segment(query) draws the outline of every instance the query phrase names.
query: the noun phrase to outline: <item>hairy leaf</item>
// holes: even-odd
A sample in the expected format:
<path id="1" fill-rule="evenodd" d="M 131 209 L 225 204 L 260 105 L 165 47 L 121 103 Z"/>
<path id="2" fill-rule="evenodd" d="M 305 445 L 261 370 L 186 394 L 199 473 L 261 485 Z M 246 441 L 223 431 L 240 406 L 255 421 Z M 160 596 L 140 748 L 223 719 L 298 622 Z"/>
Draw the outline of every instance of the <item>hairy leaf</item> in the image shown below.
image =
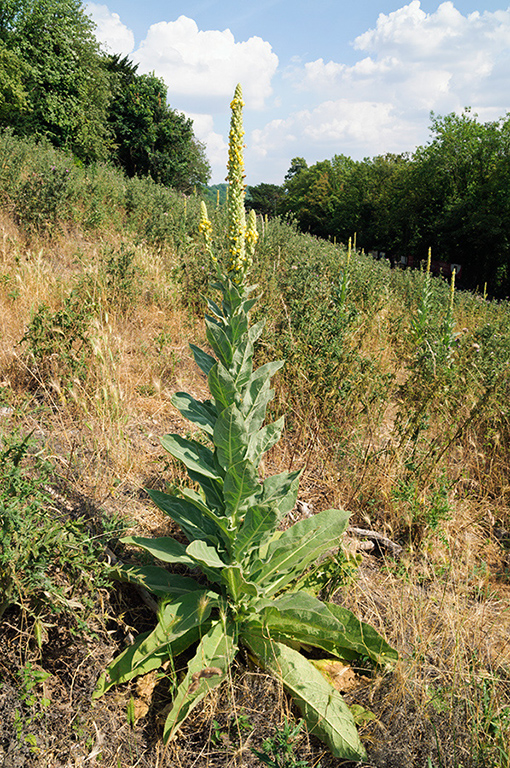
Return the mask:
<path id="1" fill-rule="evenodd" d="M 241 636 L 242 640 L 257 657 L 264 668 L 269 670 L 282 681 L 285 688 L 290 694 L 301 711 L 306 722 L 309 732 L 325 742 L 334 756 L 351 760 L 359 760 L 365 758 L 366 754 L 358 735 L 352 714 L 339 692 L 335 690 L 314 666 L 297 651 L 284 644 L 244 631 Z"/>
<path id="2" fill-rule="evenodd" d="M 229 623 L 224 627 L 221 621 L 217 621 L 202 638 L 199 644 L 195 655 L 188 665 L 188 672 L 179 687 L 170 712 L 164 726 L 163 738 L 166 743 L 172 738 L 176 731 L 191 711 L 204 697 L 211 690 L 225 680 L 229 669 L 237 650 L 236 627 Z"/>
<path id="3" fill-rule="evenodd" d="M 190 348 L 194 357 L 196 363 L 203 373 L 208 375 L 213 366 L 217 363 L 216 359 L 210 355 L 193 344 L 189 344 Z"/>
<path id="4" fill-rule="evenodd" d="M 208 378 L 208 383 L 211 394 L 214 398 L 218 414 L 220 413 L 222 409 L 228 407 L 239 400 L 239 395 L 234 380 L 232 376 L 221 363 L 217 363 L 210 371 Z"/>
<path id="5" fill-rule="evenodd" d="M 200 402 L 187 393 L 181 392 L 177 392 L 172 396 L 171 401 L 174 406 L 179 410 L 183 417 L 194 423 L 199 424 L 207 434 L 212 435 L 217 417 L 217 413 L 214 404 L 210 401 Z"/>
<path id="6" fill-rule="evenodd" d="M 210 449 L 201 445 L 195 441 L 189 440 L 178 435 L 165 435 L 161 440 L 163 447 L 175 458 L 183 462 L 187 468 L 208 477 L 216 479 L 221 479 L 218 466 L 215 460 L 214 455 Z"/>
<path id="7" fill-rule="evenodd" d="M 214 430 L 213 440 L 216 447 L 218 460 L 223 469 L 226 470 L 242 461 L 245 457 L 248 447 L 249 437 L 246 432 L 244 419 L 234 403 L 233 404 L 223 410 L 216 422 Z"/>
<path id="8" fill-rule="evenodd" d="M 251 462 L 245 460 L 229 468 L 225 476 L 223 491 L 228 515 L 233 519 L 237 518 L 239 513 L 245 512 L 249 505 L 246 501 L 260 491 L 261 487 L 258 479 L 258 475 L 254 467 Z"/>
<path id="9" fill-rule="evenodd" d="M 232 363 L 234 351 L 225 330 L 206 316 L 205 320 L 207 340 L 220 361 L 228 369 Z"/>
<path id="10" fill-rule="evenodd" d="M 312 517 L 298 522 L 288 529 L 284 531 L 278 539 L 270 543 L 264 555 L 264 562 L 255 562 L 250 570 L 250 577 L 260 585 L 264 585 L 268 596 L 275 594 L 299 575 L 307 566 L 324 552 L 340 544 L 341 537 L 347 525 L 349 516 L 347 512 L 332 509 L 323 511 Z"/>
<path id="11" fill-rule="evenodd" d="M 214 543 L 227 543 L 229 536 L 227 530 L 227 524 L 225 519 L 218 516 L 206 505 L 197 500 L 173 496 L 157 490 L 147 489 L 149 496 L 159 508 L 179 525 L 190 541 L 197 539 L 205 539 Z"/>
<path id="12" fill-rule="evenodd" d="M 275 504 L 270 505 L 251 505 L 248 510 L 244 520 L 235 537 L 233 549 L 233 553 L 237 560 L 242 563 L 246 562 L 252 550 L 258 549 L 269 533 L 275 529 L 279 518 L 278 509 Z"/>
<path id="13" fill-rule="evenodd" d="M 373 627 L 360 621 L 347 608 L 331 603 L 324 603 L 315 597 L 305 592 L 289 593 L 261 608 L 250 622 L 260 625 L 271 637 L 286 642 L 290 640 L 323 649 L 343 659 L 350 659 L 368 656 L 377 663 L 386 665 L 397 660 L 398 655 L 377 632 Z"/>
<path id="14" fill-rule="evenodd" d="M 205 590 L 191 592 L 170 602 L 163 603 L 158 612 L 158 623 L 152 632 L 139 637 L 136 642 L 113 660 L 99 680 L 93 698 L 98 698 L 114 684 L 123 683 L 133 678 L 158 668 L 166 659 L 183 651 L 200 636 L 200 629 L 207 620 L 211 612 L 211 605 Z"/>
<path id="15" fill-rule="evenodd" d="M 276 503 L 279 510 L 279 519 L 281 519 L 293 509 L 296 503 L 299 485 L 299 479 L 303 470 L 298 470 L 293 472 L 286 472 L 266 478 L 263 483 L 262 495 L 261 499 L 262 503 L 267 504 Z"/>
<path id="16" fill-rule="evenodd" d="M 129 536 L 121 539 L 121 543 L 132 544 L 138 546 L 147 551 L 155 557 L 164 562 L 181 564 L 194 566 L 193 560 L 186 554 L 186 548 L 182 544 L 171 537 L 164 537 L 154 538 L 134 536 Z"/>
<path id="17" fill-rule="evenodd" d="M 191 578 L 171 573 L 161 566 L 146 565 L 148 566 L 124 566 L 119 569 L 120 578 L 128 582 L 142 585 L 148 590 L 156 595 L 161 596 L 171 595 L 177 597 L 195 591 L 199 591 L 205 589 L 198 582 Z M 213 595 L 213 592 L 207 594 Z"/>
<path id="18" fill-rule="evenodd" d="M 263 454 L 272 448 L 279 441 L 284 425 L 284 417 L 282 417 L 275 422 L 264 427 L 250 437 L 248 450 L 246 455 L 257 467 Z"/>

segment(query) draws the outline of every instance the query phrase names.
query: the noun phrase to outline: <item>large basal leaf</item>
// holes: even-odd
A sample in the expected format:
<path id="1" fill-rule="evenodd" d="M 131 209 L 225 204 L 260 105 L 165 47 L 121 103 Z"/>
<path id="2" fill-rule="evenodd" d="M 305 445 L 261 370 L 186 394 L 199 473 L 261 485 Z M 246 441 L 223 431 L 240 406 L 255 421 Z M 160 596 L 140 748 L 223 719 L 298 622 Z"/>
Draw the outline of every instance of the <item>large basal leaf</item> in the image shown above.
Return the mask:
<path id="1" fill-rule="evenodd" d="M 194 423 L 199 424 L 207 434 L 212 436 L 217 417 L 217 413 L 214 405 L 211 401 L 199 402 L 186 392 L 177 392 L 172 396 L 171 401 L 174 406 L 179 410 L 183 417 Z"/>
<path id="2" fill-rule="evenodd" d="M 183 462 L 187 468 L 195 472 L 217 480 L 221 479 L 219 469 L 214 459 L 214 455 L 210 449 L 194 441 L 173 434 L 171 435 L 165 435 L 161 440 L 163 447 L 175 458 Z"/>
<path id="3" fill-rule="evenodd" d="M 284 644 L 242 630 L 241 640 L 257 657 L 263 667 L 279 678 L 301 711 L 310 733 L 320 738 L 328 747 L 335 757 L 357 761 L 365 758 L 366 754 L 360 739 L 351 713 L 339 692 L 334 689 L 314 666 L 297 651 Z"/>
<path id="4" fill-rule="evenodd" d="M 229 468 L 225 476 L 223 490 L 224 499 L 226 504 L 226 512 L 236 523 L 234 529 L 237 525 L 239 515 L 247 511 L 249 505 L 247 502 L 251 497 L 260 492 L 261 488 L 258 478 L 258 474 L 253 465 L 250 461 L 246 460 Z"/>
<path id="5" fill-rule="evenodd" d="M 147 492 L 156 505 L 180 526 L 190 541 L 197 539 L 205 539 L 214 543 L 227 545 L 230 537 L 227 527 L 227 520 L 217 515 L 199 500 L 177 497 L 155 490 L 148 489 Z"/>
<path id="6" fill-rule="evenodd" d="M 373 627 L 360 621 L 354 614 L 347 609 L 332 603 L 325 603 L 305 592 L 289 593 L 261 608 L 250 621 L 255 625 L 260 624 L 260 629 L 274 638 L 283 642 L 296 641 L 303 644 L 320 648 L 342 659 L 369 657 L 375 662 L 384 666 L 397 660 L 398 655 L 378 633 Z"/>
<path id="7" fill-rule="evenodd" d="M 160 566 L 146 565 L 148 566 L 124 566 L 119 569 L 119 578 L 124 581 L 141 585 L 154 594 L 161 597 L 168 596 L 177 597 L 195 591 L 203 591 L 204 587 L 192 578 L 172 573 Z M 212 598 L 216 594 L 212 592 L 208 592 L 208 596 Z"/>
<path id="8" fill-rule="evenodd" d="M 210 371 L 217 362 L 215 358 L 210 355 L 206 352 L 202 350 L 194 344 L 189 344 L 190 348 L 194 357 L 195 361 L 198 366 L 207 377 Z"/>
<path id="9" fill-rule="evenodd" d="M 265 551 L 263 561 L 255 561 L 250 569 L 249 578 L 265 588 L 268 597 L 274 594 L 300 575 L 308 565 L 326 551 L 340 545 L 342 535 L 348 523 L 349 513 L 344 511 L 331 509 L 319 513 L 310 518 L 300 521 L 282 533 L 277 540 L 271 542 Z"/>
<path id="10" fill-rule="evenodd" d="M 183 681 L 180 685 L 164 726 L 163 740 L 166 744 L 172 737 L 194 707 L 215 687 L 225 680 L 237 649 L 236 631 L 234 626 L 229 624 L 224 626 L 221 621 L 217 621 L 202 638 L 199 644 L 195 655 L 188 665 L 188 671 Z"/>
<path id="11" fill-rule="evenodd" d="M 152 632 L 139 637 L 136 642 L 112 661 L 98 682 L 93 698 L 98 698 L 113 685 L 126 682 L 136 676 L 145 674 L 160 667 L 166 659 L 183 651 L 199 637 L 201 628 L 210 616 L 212 604 L 205 590 L 188 593 L 170 602 L 163 603 L 158 612 L 158 624 Z"/>
<path id="12" fill-rule="evenodd" d="M 189 566 L 194 566 L 194 562 L 186 553 L 186 549 L 182 544 L 171 537 L 164 537 L 154 538 L 134 536 L 129 536 L 121 539 L 121 543 L 133 544 L 142 548 L 163 562 L 181 564 Z"/>
<path id="13" fill-rule="evenodd" d="M 217 450 L 217 457 L 220 464 L 224 470 L 243 461 L 248 448 L 249 436 L 246 432 L 244 420 L 236 405 L 233 404 L 223 410 L 217 420 L 214 430 L 213 440 Z"/>

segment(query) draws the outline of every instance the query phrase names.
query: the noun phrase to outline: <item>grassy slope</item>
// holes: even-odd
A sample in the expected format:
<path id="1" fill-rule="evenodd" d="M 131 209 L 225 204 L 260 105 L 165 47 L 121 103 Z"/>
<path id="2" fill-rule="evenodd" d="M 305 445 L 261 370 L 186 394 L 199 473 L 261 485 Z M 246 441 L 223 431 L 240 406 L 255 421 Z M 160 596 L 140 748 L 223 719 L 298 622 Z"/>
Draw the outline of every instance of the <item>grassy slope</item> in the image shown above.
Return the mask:
<path id="1" fill-rule="evenodd" d="M 279 725 L 288 705 L 279 690 L 248 663 L 226 689 L 187 725 L 185 735 L 165 751 L 158 741 L 158 714 L 168 702 L 168 682 L 149 681 L 111 694 L 90 708 L 90 696 L 99 672 L 130 636 L 151 626 L 151 613 L 135 591 L 107 588 L 93 563 L 103 556 L 105 541 L 123 558 L 134 556 L 116 543 L 118 531 L 126 526 L 149 535 L 169 532 L 168 522 L 148 502 L 142 489 L 182 481 L 180 469 L 167 461 L 157 439 L 165 433 L 190 431 L 169 402 L 176 389 L 204 395 L 205 385 L 190 359 L 188 341 L 204 345 L 200 295 L 208 290 L 209 272 L 197 237 L 198 203 L 138 181 L 128 182 L 107 169 L 85 171 L 71 166 L 67 158 L 4 138 L 0 144 L 3 211 L 0 222 L 0 430 L 5 437 L 33 433 L 25 474 L 37 478 L 36 455 L 49 460 L 50 476 L 34 483 L 43 508 L 41 536 L 81 517 L 80 555 L 92 578 L 78 583 L 76 565 L 64 546 L 59 559 L 50 558 L 51 545 L 36 554 L 49 579 L 44 590 L 20 570 L 17 605 L 6 609 L 0 627 L 2 732 L 0 742 L 5 765 L 72 766 L 85 764 L 163 766 L 259 765 L 248 747 L 257 746 Z M 440 332 L 448 307 L 449 287 L 435 279 L 425 302 L 426 278 L 352 255 L 344 292 L 345 249 L 301 235 L 286 224 L 262 221 L 255 276 L 263 296 L 256 312 L 267 319 L 258 362 L 285 356 L 288 364 L 278 379 L 274 413 L 288 412 L 286 438 L 266 457 L 267 473 L 305 466 L 300 498 L 317 509 L 342 505 L 353 512 L 352 524 L 376 530 L 405 546 L 403 558 L 396 561 L 372 551 L 336 597 L 380 630 L 402 653 L 395 672 L 359 678 L 348 699 L 372 710 L 378 719 L 361 729 L 373 765 L 422 768 L 430 757 L 432 766 L 508 766 L 510 656 L 508 606 L 509 485 L 508 308 L 470 295 L 455 296 L 453 343 L 445 346 Z M 316 742 L 301 739 L 296 752 L 311 765 L 337 765 Z M 131 727 L 125 709 L 132 695 L 140 716 L 152 693 L 152 708 Z M 421 305 L 426 321 L 421 335 L 411 329 Z M 243 729 L 232 713 L 244 714 L 253 727 Z M 213 213 L 221 231 L 222 210 Z"/>

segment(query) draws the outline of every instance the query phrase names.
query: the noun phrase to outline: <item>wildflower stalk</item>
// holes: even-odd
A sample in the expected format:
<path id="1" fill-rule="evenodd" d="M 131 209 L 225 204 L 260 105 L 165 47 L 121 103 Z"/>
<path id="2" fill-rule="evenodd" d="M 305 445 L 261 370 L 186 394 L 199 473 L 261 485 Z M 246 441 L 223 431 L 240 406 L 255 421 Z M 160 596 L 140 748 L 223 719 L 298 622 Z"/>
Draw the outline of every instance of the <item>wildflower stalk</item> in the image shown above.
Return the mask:
<path id="1" fill-rule="evenodd" d="M 229 272 L 236 283 L 241 283 L 249 267 L 246 255 L 245 238 L 246 228 L 244 202 L 245 194 L 244 176 L 243 141 L 244 135 L 242 113 L 243 104 L 241 87 L 238 83 L 230 106 L 232 111 L 229 136 L 228 175 L 228 235 L 230 259 Z"/>
<path id="2" fill-rule="evenodd" d="M 188 669 L 177 689 L 162 732 L 165 743 L 174 739 L 185 718 L 209 691 L 228 679 L 229 668 L 240 646 L 248 650 L 261 666 L 279 678 L 303 712 L 310 732 L 323 740 L 335 756 L 357 761 L 366 757 L 351 712 L 336 689 L 299 649 L 305 647 L 339 660 L 365 657 L 385 666 L 396 660 L 397 653 L 373 630 L 340 605 L 325 602 L 299 588 L 299 579 L 307 568 L 317 568 L 326 552 L 339 547 L 350 513 L 336 509 L 325 510 L 282 529 L 282 523 L 295 504 L 301 470 L 262 477 L 261 458 L 279 441 L 284 425 L 283 418 L 266 424 L 266 407 L 275 394 L 269 383 L 284 362 L 275 360 L 253 368 L 254 346 L 263 331 L 264 320 L 250 326 L 249 311 L 256 301 L 246 280 L 258 236 L 254 213 L 245 227 L 242 144 L 241 91 L 238 85 L 233 102 L 229 160 L 229 238 L 231 259 L 224 276 L 218 264 L 217 288 L 223 296 L 219 303 L 209 300 L 205 324 L 210 353 L 191 345 L 195 361 L 208 380 L 210 397 L 200 402 L 184 391 L 176 393 L 171 400 L 182 415 L 202 430 L 200 441 L 171 434 L 161 439 L 164 448 L 185 466 L 194 487 L 181 489 L 179 497 L 149 489 L 153 502 L 179 526 L 188 543 L 169 537 L 154 539 L 134 535 L 121 541 L 138 546 L 163 563 L 188 567 L 189 577 L 156 565 L 124 567 L 120 577 L 144 586 L 160 598 L 157 626 L 113 660 L 97 684 L 95 699 L 114 685 L 156 669 L 173 656 L 188 649 Z M 205 205 L 201 209 L 200 230 L 210 247 L 211 228 Z M 203 573 L 200 582 L 193 577 L 198 569 Z"/>

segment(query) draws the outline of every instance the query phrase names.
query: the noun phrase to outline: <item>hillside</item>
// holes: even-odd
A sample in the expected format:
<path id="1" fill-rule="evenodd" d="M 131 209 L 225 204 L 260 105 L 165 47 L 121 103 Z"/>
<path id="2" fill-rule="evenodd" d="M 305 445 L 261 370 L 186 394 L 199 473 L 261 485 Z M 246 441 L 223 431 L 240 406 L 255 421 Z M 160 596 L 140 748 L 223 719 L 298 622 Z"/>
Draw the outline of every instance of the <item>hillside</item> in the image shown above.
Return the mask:
<path id="1" fill-rule="evenodd" d="M 133 586 L 110 580 L 109 566 L 116 561 L 146 563 L 138 549 L 118 542 L 123 535 L 168 536 L 177 528 L 151 503 L 146 490 L 175 488 L 186 480 L 182 469 L 161 447 L 160 436 L 193 432 L 169 400 L 177 390 L 206 398 L 208 384 L 195 365 L 188 343 L 208 348 L 203 322 L 204 296 L 214 296 L 214 274 L 199 234 L 200 201 L 99 165 L 80 168 L 63 154 L 5 134 L 0 137 L 0 429 L 2 452 L 0 579 L 0 758 L 5 768 L 77 766 L 244 766 L 261 765 L 252 748 L 268 755 L 288 747 L 287 761 L 266 765 L 339 767 L 344 764 L 302 729 L 297 735 L 284 722 L 300 718 L 279 685 L 255 665 L 247 652 L 239 656 L 231 679 L 194 711 L 174 741 L 162 747 L 161 725 L 181 668 L 115 688 L 92 704 L 92 692 L 107 663 L 140 633 L 152 629 L 154 600 Z M 259 240 L 252 275 L 261 295 L 252 317 L 267 321 L 255 355 L 257 364 L 284 358 L 287 364 L 276 375 L 270 418 L 286 415 L 285 437 L 265 455 L 265 474 L 302 469 L 298 507 L 289 513 L 289 521 L 332 507 L 349 510 L 351 527 L 380 534 L 403 549 L 375 545 L 353 530 L 345 536 L 344 550 L 311 571 L 309 583 L 377 629 L 401 656 L 393 670 L 374 668 L 368 661 L 349 670 L 342 689 L 349 705 L 358 705 L 359 731 L 369 757 L 366 768 L 468 768 L 510 766 L 509 515 L 510 338 L 509 305 L 476 294 L 452 292 L 449 284 L 424 272 L 399 270 L 338 245 L 304 235 L 282 220 L 258 219 Z M 226 234 L 225 210 L 209 205 L 214 231 Z"/>

